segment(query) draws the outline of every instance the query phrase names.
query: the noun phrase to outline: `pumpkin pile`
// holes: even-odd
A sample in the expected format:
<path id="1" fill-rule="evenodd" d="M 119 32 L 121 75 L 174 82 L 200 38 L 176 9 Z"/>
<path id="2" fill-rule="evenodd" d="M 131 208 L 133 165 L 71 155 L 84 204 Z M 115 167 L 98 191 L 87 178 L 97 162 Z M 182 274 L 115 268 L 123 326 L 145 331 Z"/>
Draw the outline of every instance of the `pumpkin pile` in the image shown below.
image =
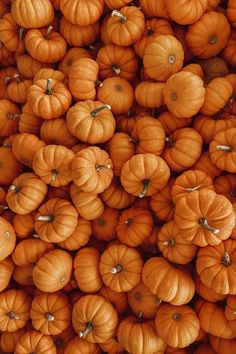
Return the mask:
<path id="1" fill-rule="evenodd" d="M 0 343 L 1 353 L 28 354 L 123 354 L 236 354 L 236 53 L 236 0 L 0 0 Z"/>

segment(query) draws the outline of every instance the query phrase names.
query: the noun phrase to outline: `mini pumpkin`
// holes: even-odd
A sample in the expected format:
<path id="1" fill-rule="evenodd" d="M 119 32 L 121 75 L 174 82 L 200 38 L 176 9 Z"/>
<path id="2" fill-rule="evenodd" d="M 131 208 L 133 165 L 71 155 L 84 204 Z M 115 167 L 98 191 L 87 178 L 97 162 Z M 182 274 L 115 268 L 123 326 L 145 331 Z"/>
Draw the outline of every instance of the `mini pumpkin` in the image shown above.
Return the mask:
<path id="1" fill-rule="evenodd" d="M 165 84 L 161 82 L 143 81 L 142 82 L 138 84 L 135 88 L 135 98 L 138 104 L 141 106 L 148 108 L 160 108 L 163 104 L 163 91 Z"/>
<path id="2" fill-rule="evenodd" d="M 105 207 L 103 214 L 98 218 L 92 221 L 92 230 L 93 236 L 97 238 L 99 240 L 110 241 L 116 238 L 116 226 L 120 215 L 120 211 L 116 209 L 108 207 Z"/>
<path id="3" fill-rule="evenodd" d="M 166 5 L 167 11 L 172 20 L 173 20 L 177 23 L 183 25 L 188 25 L 196 22 L 204 13 L 206 9 L 208 4 L 208 0 L 200 0 L 194 1 L 196 0 L 189 1 L 183 0 L 174 3 L 170 1 L 172 0 L 167 0 Z"/>
<path id="4" fill-rule="evenodd" d="M 17 103 L 26 103 L 27 101 L 28 90 L 32 84 L 32 80 L 23 77 L 18 74 L 15 74 L 13 80 L 9 83 L 7 87 L 7 91 L 9 98 L 13 101 Z"/>
<path id="5" fill-rule="evenodd" d="M 125 292 L 118 292 L 114 291 L 108 287 L 104 285 L 100 288 L 98 294 L 102 296 L 110 302 L 114 307 L 118 314 L 118 315 L 122 315 L 127 309 L 128 305 L 127 293 Z"/>
<path id="6" fill-rule="evenodd" d="M 83 354 L 86 350 L 86 353 L 97 354 L 101 354 L 101 351 L 99 347 L 96 343 L 91 343 L 86 340 L 82 339 L 78 336 L 76 336 L 70 340 L 67 344 L 64 351 L 64 354 Z"/>
<path id="7" fill-rule="evenodd" d="M 1 276 L 0 290 L 1 292 L 6 289 L 9 283 L 15 267 L 11 257 L 7 257 L 9 258 L 6 258 L 1 261 L 0 262 L 0 278 Z"/>
<path id="8" fill-rule="evenodd" d="M 23 106 L 22 111 L 20 116 L 19 125 L 19 132 L 22 133 L 26 133 L 38 135 L 40 131 L 40 128 L 43 122 L 43 119 L 33 114 L 32 110 L 30 108 L 28 103 L 27 103 Z"/>
<path id="9" fill-rule="evenodd" d="M 236 189 L 236 180 L 234 174 L 228 174 L 230 173 L 226 174 L 216 177 L 214 181 L 214 185 L 216 193 L 224 195 L 225 197 L 229 199 L 232 204 L 235 203 L 236 203 L 236 197 L 235 193 Z"/>
<path id="10" fill-rule="evenodd" d="M 77 142 L 77 139 L 71 134 L 69 130 L 65 119 L 63 118 L 55 118 L 57 119 L 44 120 L 42 126 L 41 124 L 40 133 L 40 137 L 43 141 L 49 145 L 60 145 L 64 146 L 68 148 L 72 148 Z"/>
<path id="11" fill-rule="evenodd" d="M 0 217 L 0 231 L 1 235 L 0 252 L 0 261 L 1 261 L 7 258 L 13 251 L 15 247 L 16 241 L 16 235 L 14 229 L 10 223 L 2 217 Z"/>
<path id="12" fill-rule="evenodd" d="M 38 331 L 32 330 L 24 333 L 17 344 L 15 350 L 14 354 L 23 354 L 27 353 L 40 352 L 38 353 L 45 351 L 49 354 L 56 354 L 57 352 L 56 347 L 53 340 L 50 336 L 45 335 Z"/>
<path id="13" fill-rule="evenodd" d="M 85 57 L 87 58 L 91 58 L 91 56 L 87 50 L 83 48 L 78 48 L 74 47 L 74 48 L 69 49 L 66 53 L 63 59 L 59 62 L 58 69 L 59 70 L 64 73 L 67 78 L 68 78 L 71 67 L 75 61 L 76 61 L 81 58 Z"/>
<path id="14" fill-rule="evenodd" d="M 171 191 L 174 181 L 175 181 L 173 177 L 171 177 L 168 182 L 166 186 L 156 193 L 151 196 L 150 203 L 151 210 L 153 211 L 157 219 L 165 221 L 169 221 L 173 219 L 175 206 L 173 200 L 172 201 Z"/>
<path id="15" fill-rule="evenodd" d="M 93 24 L 98 21 L 103 12 L 103 8 L 104 4 L 102 0 L 75 0 L 77 1 L 72 0 L 68 1 L 69 0 L 61 0 L 60 3 L 60 8 L 63 14 L 71 23 L 82 26 L 86 26 L 92 24 Z"/>
<path id="16" fill-rule="evenodd" d="M 132 195 L 125 191 L 125 190 L 121 184 L 119 177 L 114 177 L 110 185 L 101 195 L 101 197 L 103 201 L 108 207 L 118 209 L 118 210 L 127 208 L 132 205 L 136 197 Z"/>
<path id="17" fill-rule="evenodd" d="M 0 29 L 1 41 L 5 46 L 6 48 L 12 52 L 15 52 L 20 54 L 24 53 L 25 49 L 24 40 L 23 34 L 24 36 L 24 28 L 20 28 L 16 22 L 14 20 L 11 13 L 6 13 L 0 20 Z"/>
<path id="18" fill-rule="evenodd" d="M 15 105 L 12 101 L 5 99 L 1 99 L 0 102 L 0 126 L 1 136 L 7 137 L 8 136 L 17 132 L 19 123 L 20 112 L 16 104 Z"/>

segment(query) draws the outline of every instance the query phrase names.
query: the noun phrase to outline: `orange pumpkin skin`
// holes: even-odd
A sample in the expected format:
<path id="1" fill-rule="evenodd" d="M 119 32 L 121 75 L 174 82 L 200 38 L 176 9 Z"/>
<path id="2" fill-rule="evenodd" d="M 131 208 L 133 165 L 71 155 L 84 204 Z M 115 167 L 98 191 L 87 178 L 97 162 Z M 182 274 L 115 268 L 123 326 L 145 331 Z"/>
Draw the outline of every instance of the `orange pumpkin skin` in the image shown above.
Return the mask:
<path id="1" fill-rule="evenodd" d="M 72 322 L 76 332 L 79 333 L 79 336 L 86 339 L 88 342 L 95 343 L 102 343 L 110 339 L 115 336 L 116 327 L 118 323 L 118 317 L 117 313 L 111 303 L 99 295 L 86 295 L 81 298 L 74 304 L 72 316 Z"/>
<path id="2" fill-rule="evenodd" d="M 66 119 L 67 125 L 71 134 L 81 141 L 91 144 L 98 144 L 103 143 L 111 139 L 114 132 L 116 123 L 113 115 L 111 111 L 111 107 L 98 101 L 93 101 L 89 99 L 83 102 L 79 102 L 75 105 L 71 107 L 67 113 Z M 79 60 L 75 65 L 78 65 Z"/>
<path id="3" fill-rule="evenodd" d="M 2 215 L 6 209 L 7 211 L 8 209 L 8 207 L 6 203 L 6 192 L 1 186 L 0 188 L 0 215 Z"/>
<path id="4" fill-rule="evenodd" d="M 178 348 L 183 348 L 188 346 L 195 341 L 198 335 L 200 329 L 200 325 L 199 320 L 196 314 L 190 307 L 186 305 L 178 306 L 174 306 L 170 304 L 166 304 L 161 306 L 157 311 L 155 322 L 157 333 L 164 342 L 173 347 Z M 170 336 L 170 333 L 172 333 L 175 332 L 177 336 Z"/>
<path id="5" fill-rule="evenodd" d="M 156 38 L 146 47 L 143 59 L 144 67 L 149 77 L 156 80 L 161 81 L 165 81 L 172 75 L 180 71 L 183 65 L 184 56 L 184 52 L 181 44 L 174 36 L 168 35 L 161 35 Z M 157 71 L 157 67 L 159 68 Z"/>
<path id="6" fill-rule="evenodd" d="M 114 307 L 118 314 L 119 315 L 123 314 L 127 309 L 128 305 L 127 293 L 125 292 L 117 292 L 112 290 L 108 287 L 104 285 L 100 288 L 98 294 L 102 296 L 110 302 Z"/>
<path id="7" fill-rule="evenodd" d="M 206 9 L 208 4 L 208 0 L 204 0 L 190 1 L 182 0 L 177 3 L 172 4 L 171 0 L 167 0 L 166 2 L 166 6 L 168 13 L 172 20 L 173 20 L 177 23 L 183 25 L 188 25 L 196 22 L 202 16 Z"/>
<path id="8" fill-rule="evenodd" d="M 169 18 L 169 16 L 167 10 L 166 5 L 164 0 L 160 0 L 158 3 L 148 0 L 140 0 L 140 5 L 144 13 L 149 17 L 154 17 Z"/>
<path id="9" fill-rule="evenodd" d="M 29 314 L 31 302 L 31 299 L 27 293 L 22 290 L 12 289 L 5 291 L 0 294 L 0 298 L 1 302 L 0 311 L 1 324 L 0 325 L 1 331 L 13 332 L 21 328 L 25 327 L 29 319 Z"/>
<path id="10" fill-rule="evenodd" d="M 77 140 L 70 132 L 64 118 L 55 118 L 57 119 L 48 120 L 44 120 L 42 126 L 41 124 L 40 133 L 40 138 L 48 145 L 60 145 L 64 146 L 68 148 L 71 148 L 76 144 Z"/>
<path id="11" fill-rule="evenodd" d="M 50 80 L 40 79 L 35 82 L 28 90 L 28 100 L 29 106 L 35 116 L 39 116 L 44 119 L 48 119 L 57 118 L 61 116 L 66 113 L 70 106 L 71 102 L 71 95 L 69 91 L 63 83 L 56 80 Z"/>
<path id="12" fill-rule="evenodd" d="M 120 344 L 116 338 L 113 338 L 105 342 L 100 344 L 100 348 L 104 351 L 108 353 L 115 354 L 122 354 L 124 353 L 124 349 L 122 345 Z"/>
<path id="13" fill-rule="evenodd" d="M 83 339 L 82 339 L 78 336 L 76 336 L 68 342 L 63 353 L 64 354 L 81 354 L 85 353 L 92 354 L 101 354 L 101 351 L 99 347 L 96 343 L 91 343 Z"/>
<path id="14" fill-rule="evenodd" d="M 226 17 L 221 13 L 215 11 L 211 11 L 204 14 L 198 21 L 193 24 L 189 26 L 186 38 L 189 48 L 192 54 L 200 58 L 205 59 L 210 58 L 217 55 L 225 46 L 228 40 L 230 33 L 230 26 L 228 21 Z"/>
<path id="15" fill-rule="evenodd" d="M 229 323 L 230 326 L 234 333 L 236 332 L 236 325 L 235 310 L 236 304 L 235 300 L 235 296 L 230 295 L 227 297 L 227 301 L 225 309 L 225 315 L 226 319 Z"/>
<path id="16" fill-rule="evenodd" d="M 231 238 L 235 240 L 236 238 L 236 224 L 232 231 L 231 236 Z M 236 203 L 233 204 L 233 209 L 236 216 Z"/>
<path id="17" fill-rule="evenodd" d="M 92 221 L 92 233 L 94 237 L 95 237 L 99 240 L 110 241 L 116 238 L 116 227 L 120 214 L 119 210 L 113 208 L 107 207 L 105 207 L 104 212 L 100 217 Z"/>
<path id="18" fill-rule="evenodd" d="M 92 24 L 93 24 L 98 21 L 103 12 L 103 1 L 99 0 L 84 0 L 80 1 L 80 0 L 73 1 L 61 0 L 60 3 L 60 8 L 62 12 L 66 19 L 68 19 L 71 23 L 82 26 L 86 26 Z"/>
<path id="19" fill-rule="evenodd" d="M 236 9 L 235 4 L 233 0 L 229 0 L 227 4 L 226 15 L 228 20 L 233 28 L 236 28 Z"/>
<path id="20" fill-rule="evenodd" d="M 186 264 L 190 262 L 196 255 L 198 250 L 197 246 L 190 243 L 185 240 L 181 235 L 173 220 L 163 225 L 157 237 L 157 244 L 159 249 L 163 255 L 168 261 L 179 264 Z"/>
<path id="21" fill-rule="evenodd" d="M 235 260 L 234 262 L 235 257 L 236 241 L 230 239 L 220 243 L 219 245 L 213 246 L 208 246 L 203 248 L 199 250 L 196 262 L 196 270 L 203 284 L 208 287 L 213 289 L 216 292 L 220 294 L 225 295 L 229 294 L 234 295 L 236 292 L 235 284 L 233 280 L 236 271 Z"/>
<path id="22" fill-rule="evenodd" d="M 178 117 L 190 117 L 196 114 L 202 106 L 204 102 L 205 96 L 205 90 L 202 79 L 198 76 L 190 72 L 182 71 L 178 73 L 171 76 L 167 81 L 164 86 L 163 93 L 165 103 L 169 111 L 173 114 Z"/>
<path id="23" fill-rule="evenodd" d="M 192 63 L 187 65 L 182 68 L 182 71 L 187 71 L 192 73 L 198 76 L 202 79 L 203 79 L 204 75 L 203 71 L 200 65 L 195 63 Z"/>
<path id="24" fill-rule="evenodd" d="M 226 46 L 225 46 L 223 51 L 222 54 L 223 59 L 227 62 L 227 64 L 234 66 L 236 62 L 235 50 L 236 36 L 236 31 L 233 29 L 232 29 L 228 40 Z"/>
<path id="25" fill-rule="evenodd" d="M 40 128 L 43 122 L 43 119 L 37 116 L 35 116 L 30 108 L 28 103 L 27 103 L 23 106 L 22 111 L 20 116 L 19 125 L 19 132 L 22 133 L 26 133 L 38 135 L 40 131 Z"/>
<path id="26" fill-rule="evenodd" d="M 174 182 L 174 178 L 171 177 L 168 182 L 166 186 L 158 192 L 151 196 L 150 203 L 151 210 L 153 211 L 157 219 L 167 221 L 171 221 L 169 220 L 173 219 L 174 213 L 174 208 L 175 208 L 174 204 L 172 200 L 171 191 Z"/>
<path id="27" fill-rule="evenodd" d="M 174 183 L 171 190 L 172 199 L 175 204 L 182 198 L 189 194 L 199 190 L 206 189 L 214 191 L 215 189 L 213 183 L 212 178 L 208 176 L 205 172 L 196 169 L 194 170 L 189 170 L 184 172 L 179 176 L 175 179 Z"/>
<path id="28" fill-rule="evenodd" d="M 236 143 L 236 128 L 230 128 L 216 134 L 210 144 L 209 149 L 210 157 L 212 162 L 219 168 L 228 172 L 232 173 L 236 173 L 236 151 L 235 153 L 236 146 L 235 141 Z"/>
<path id="29" fill-rule="evenodd" d="M 228 198 L 231 203 L 236 203 L 236 198 L 235 194 L 236 184 L 235 176 L 232 174 L 224 174 L 224 175 L 217 177 L 214 181 L 214 185 L 216 193 L 224 195 L 227 199 Z"/>
<path id="30" fill-rule="evenodd" d="M 91 58 L 91 56 L 87 50 L 83 48 L 76 48 L 76 47 L 68 50 L 63 59 L 59 62 L 58 66 L 58 70 L 59 70 L 64 73 L 64 75 L 68 78 L 71 67 L 75 61 L 79 59 L 84 57 L 89 58 Z"/>
<path id="31" fill-rule="evenodd" d="M 23 54 L 17 58 L 17 67 L 21 76 L 31 79 L 34 79 L 35 74 L 40 70 L 45 67 L 47 66 L 51 66 L 49 64 L 43 63 L 35 59 L 29 55 L 27 54 Z"/>
<path id="32" fill-rule="evenodd" d="M 4 99 L 0 99 L 0 126 L 1 136 L 8 136 L 16 133 L 18 129 L 20 112 L 18 108 L 14 103 L 9 100 Z"/>
<path id="33" fill-rule="evenodd" d="M 190 125 L 192 121 L 192 118 L 180 118 L 175 116 L 168 111 L 167 111 L 159 115 L 158 119 L 162 125 L 164 129 L 166 134 L 170 134 L 177 130 L 177 129 L 186 127 Z"/>
<path id="34" fill-rule="evenodd" d="M 130 290 L 136 286 L 140 282 L 141 278 L 141 274 L 143 263 L 142 259 L 138 251 L 123 244 L 113 244 L 104 251 L 101 256 L 99 267 L 100 273 L 102 277 L 104 284 L 112 290 L 116 292 L 126 292 Z"/>
<path id="35" fill-rule="evenodd" d="M 68 344 L 76 335 L 76 334 L 72 325 L 71 323 L 66 329 L 57 335 L 53 335 L 52 337 L 54 342 L 57 349 L 57 354 L 64 354 L 65 351 Z"/>
<path id="36" fill-rule="evenodd" d="M 123 7 L 132 1 L 130 0 L 104 0 L 106 6 L 110 9 L 118 9 Z"/>
<path id="37" fill-rule="evenodd" d="M 1 236 L 0 253 L 0 261 L 1 261 L 7 258 L 13 251 L 15 247 L 16 241 L 16 235 L 14 229 L 10 223 L 2 217 L 0 217 L 0 232 Z"/>
<path id="38" fill-rule="evenodd" d="M 152 321 L 140 323 L 136 318 L 132 316 L 128 316 L 120 322 L 117 331 L 117 335 L 118 341 L 128 352 L 133 353 L 141 354 L 143 353 L 148 354 L 155 353 L 160 351 L 161 353 L 165 349 L 166 345 L 159 337 L 157 337 L 154 325 Z M 137 341 L 133 341 L 132 338 L 137 338 Z"/>
<path id="39" fill-rule="evenodd" d="M 32 274 L 34 266 L 35 265 L 31 264 L 23 267 L 16 266 L 13 274 L 13 278 L 16 282 L 22 286 L 22 288 L 25 286 L 29 287 L 33 287 L 34 285 L 32 277 Z"/>
<path id="40" fill-rule="evenodd" d="M 55 70 L 51 68 L 43 68 L 39 70 L 38 69 L 34 76 L 34 81 L 36 81 L 42 79 L 54 79 L 58 81 L 63 82 L 65 81 L 65 77 L 64 73 L 58 70 Z"/>
<path id="41" fill-rule="evenodd" d="M 71 315 L 72 309 L 68 299 L 65 295 L 57 294 L 49 294 L 45 293 L 47 294 L 42 294 L 35 297 L 32 302 L 30 312 L 30 319 L 31 317 L 33 327 L 37 330 L 46 335 L 56 335 L 60 333 L 68 327 L 71 321 Z"/>
<path id="42" fill-rule="evenodd" d="M 1 261 L 0 262 L 0 275 L 1 279 L 0 290 L 1 292 L 6 289 L 9 283 L 15 267 L 11 257 L 8 257 Z"/>
<path id="43" fill-rule="evenodd" d="M 36 287 L 40 290 L 45 292 L 52 293 L 57 291 L 63 288 L 70 280 L 72 272 L 73 263 L 70 254 L 64 251 L 59 249 L 55 249 L 48 252 L 41 257 L 35 266 L 33 270 L 33 280 Z"/>
<path id="44" fill-rule="evenodd" d="M 133 203 L 135 199 L 135 196 L 133 196 L 125 191 L 123 187 L 120 182 L 120 180 L 118 177 L 114 177 L 110 185 L 101 195 L 101 197 L 103 201 L 108 207 L 118 209 L 118 210 L 123 209 L 130 207 Z"/>
<path id="45" fill-rule="evenodd" d="M 56 347 L 51 337 L 43 334 L 38 331 L 32 330 L 24 333 L 17 344 L 15 350 L 14 354 L 24 354 L 34 352 L 52 354 L 56 354 L 57 352 Z"/>
<path id="46" fill-rule="evenodd" d="M 196 162 L 191 168 L 191 169 L 196 170 L 200 170 L 204 172 L 210 177 L 213 179 L 215 177 L 220 175 L 222 171 L 217 167 L 213 164 L 210 158 L 210 155 L 208 151 L 205 152 L 204 151 Z"/>
<path id="47" fill-rule="evenodd" d="M 80 290 L 86 293 L 95 293 L 101 288 L 102 284 L 102 280 L 99 271 L 100 254 L 98 250 L 92 247 L 85 247 L 77 252 L 76 256 L 74 260 L 74 273 L 78 286 Z"/>
<path id="48" fill-rule="evenodd" d="M 210 342 L 212 347 L 216 352 L 218 354 L 223 354 L 227 351 L 226 350 L 230 353 L 231 352 L 235 352 L 236 348 L 236 340 L 234 339 L 225 339 L 218 337 L 214 336 L 210 336 Z"/>
<path id="49" fill-rule="evenodd" d="M 13 219 L 12 222 L 16 234 L 19 239 L 23 239 L 31 237 L 34 233 L 34 221 L 35 216 L 34 213 L 29 213 L 31 214 L 20 215 L 22 214 L 16 214 Z"/>
<path id="50" fill-rule="evenodd" d="M 11 66 L 10 67 L 4 68 L 1 70 L 0 71 L 0 98 L 6 99 L 10 99 L 9 98 L 7 91 L 7 88 L 9 84 L 14 77 L 15 74 L 18 74 L 18 70 L 15 67 Z"/>
<path id="51" fill-rule="evenodd" d="M 124 244 L 130 247 L 136 247 L 142 244 L 145 239 L 151 234 L 153 226 L 153 219 L 151 213 L 146 209 L 139 207 L 131 207 L 131 208 L 124 210 L 118 220 L 116 227 L 116 231 L 118 239 Z"/>
<path id="52" fill-rule="evenodd" d="M 17 103 L 26 103 L 27 99 L 28 91 L 30 87 L 32 84 L 32 80 L 30 79 L 25 79 L 19 75 L 15 73 L 13 81 L 9 83 L 9 84 L 7 87 L 7 91 L 9 98 L 13 101 Z"/>
<path id="53" fill-rule="evenodd" d="M 142 82 L 138 84 L 135 88 L 135 98 L 139 105 L 143 107 L 150 108 L 158 108 L 162 106 L 163 104 L 163 91 L 165 84 L 161 82 L 143 81 Z"/>
<path id="54" fill-rule="evenodd" d="M 210 344 L 206 343 L 202 343 L 204 344 L 199 345 L 199 347 L 195 350 L 193 354 L 216 354 L 216 353 L 213 349 Z"/>
<path id="55" fill-rule="evenodd" d="M 27 330 L 27 327 L 25 327 L 13 332 L 3 332 L 1 336 L 0 342 L 1 348 L 4 352 L 14 352 L 15 350 L 15 348 L 21 337 Z"/>

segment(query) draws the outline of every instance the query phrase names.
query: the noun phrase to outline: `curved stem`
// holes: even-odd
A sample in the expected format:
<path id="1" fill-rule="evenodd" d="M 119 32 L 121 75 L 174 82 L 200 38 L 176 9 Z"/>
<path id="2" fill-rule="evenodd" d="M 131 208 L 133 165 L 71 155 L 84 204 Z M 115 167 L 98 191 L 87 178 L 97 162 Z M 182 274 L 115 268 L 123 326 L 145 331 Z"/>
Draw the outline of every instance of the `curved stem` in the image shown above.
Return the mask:
<path id="1" fill-rule="evenodd" d="M 97 117 L 98 113 L 103 110 L 106 109 L 111 110 L 111 106 L 106 104 L 105 104 L 101 106 L 91 112 L 91 116 L 93 117 Z"/>
<path id="2" fill-rule="evenodd" d="M 121 23 L 122 23 L 126 22 L 127 18 L 118 11 L 117 10 L 113 10 L 111 14 L 112 17 L 117 17 L 119 18 Z"/>
<path id="3" fill-rule="evenodd" d="M 11 311 L 7 313 L 7 316 L 10 317 L 8 318 L 12 320 L 16 320 L 20 319 L 20 317 L 12 311 Z"/>
<path id="4" fill-rule="evenodd" d="M 228 152 L 231 152 L 232 151 L 232 147 L 228 145 L 218 145 L 216 146 L 217 150 Z"/>
<path id="5" fill-rule="evenodd" d="M 53 80 L 52 79 L 48 79 L 47 82 L 45 93 L 46 94 L 48 95 L 52 95 L 52 88 L 51 85 L 52 87 L 52 82 Z"/>
<path id="6" fill-rule="evenodd" d="M 210 231 L 214 234 L 218 234 L 220 231 L 220 230 L 213 227 L 209 225 L 207 219 L 203 218 L 202 217 L 199 221 L 199 224 L 203 227 L 209 231 Z"/>
<path id="7" fill-rule="evenodd" d="M 112 167 L 112 165 L 111 164 L 99 165 L 101 164 L 96 164 L 95 167 L 96 171 L 99 172 L 103 169 L 111 169 Z"/>
<path id="8" fill-rule="evenodd" d="M 8 113 L 7 116 L 9 119 L 15 120 L 20 117 L 20 114 L 16 114 Z"/>
<path id="9" fill-rule="evenodd" d="M 122 270 L 122 266 L 118 264 L 113 268 L 111 269 L 111 273 L 114 274 L 120 273 Z"/>
<path id="10" fill-rule="evenodd" d="M 150 181 L 146 179 L 144 180 L 143 181 L 143 189 L 139 195 L 139 198 L 142 198 L 146 196 L 148 188 Z"/>
<path id="11" fill-rule="evenodd" d="M 25 29 L 24 28 L 20 28 L 18 32 L 19 34 L 19 39 L 20 41 L 23 40 L 23 36 Z"/>
<path id="12" fill-rule="evenodd" d="M 232 263 L 231 257 L 230 256 L 228 252 L 225 252 L 224 255 L 221 260 L 221 264 L 222 264 L 227 267 L 231 265 Z"/>
<path id="13" fill-rule="evenodd" d="M 113 65 L 112 67 L 112 71 L 117 75 L 119 75 L 121 73 L 121 69 L 116 65 Z"/>
<path id="14" fill-rule="evenodd" d="M 191 188 L 186 188 L 186 192 L 193 192 L 204 186 L 207 186 L 209 184 L 202 184 L 195 187 Z"/>
<path id="15" fill-rule="evenodd" d="M 46 312 L 44 317 L 45 317 L 46 320 L 50 322 L 54 321 L 55 319 L 55 318 L 50 312 Z"/>
<path id="16" fill-rule="evenodd" d="M 44 38 L 49 40 L 50 39 L 50 35 L 53 29 L 53 27 L 51 24 L 48 28 L 46 33 L 44 37 L 46 37 Z"/>
<path id="17" fill-rule="evenodd" d="M 79 333 L 79 337 L 81 338 L 85 338 L 90 331 L 92 330 L 93 326 L 91 323 L 87 323 L 85 328 L 80 332 Z"/>
<path id="18" fill-rule="evenodd" d="M 159 305 L 160 307 L 160 305 L 162 302 L 162 300 L 158 298 L 157 299 L 156 303 L 158 307 Z"/>
<path id="19" fill-rule="evenodd" d="M 53 219 L 53 215 L 41 215 L 37 217 L 36 220 L 39 221 L 52 221 Z"/>

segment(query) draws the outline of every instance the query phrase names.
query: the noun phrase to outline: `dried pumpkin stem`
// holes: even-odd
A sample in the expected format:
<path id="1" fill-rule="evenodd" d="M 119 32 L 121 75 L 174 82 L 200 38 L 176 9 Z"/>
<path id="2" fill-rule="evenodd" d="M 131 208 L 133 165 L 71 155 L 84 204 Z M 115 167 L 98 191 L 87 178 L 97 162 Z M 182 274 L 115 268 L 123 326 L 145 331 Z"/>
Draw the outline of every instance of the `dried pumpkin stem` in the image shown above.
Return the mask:
<path id="1" fill-rule="evenodd" d="M 162 302 L 162 300 L 158 298 L 157 297 L 156 305 L 159 306 L 160 306 L 160 305 Z"/>
<path id="2" fill-rule="evenodd" d="M 89 45 L 89 49 L 91 49 L 93 51 L 98 52 L 98 50 L 95 46 L 91 45 Z"/>
<path id="3" fill-rule="evenodd" d="M 39 235 L 36 233 L 35 233 L 31 236 L 34 238 L 39 239 Z"/>
<path id="4" fill-rule="evenodd" d="M 20 41 L 23 40 L 23 36 L 25 29 L 24 28 L 20 28 L 18 32 L 19 34 L 19 39 Z"/>
<path id="5" fill-rule="evenodd" d="M 16 320 L 20 319 L 20 317 L 12 311 L 11 311 L 7 313 L 7 316 L 10 317 L 8 318 L 12 320 Z"/>
<path id="6" fill-rule="evenodd" d="M 93 117 L 97 117 L 98 113 L 103 110 L 106 109 L 111 110 L 111 106 L 106 104 L 105 104 L 101 106 L 91 112 L 91 116 Z"/>
<path id="7" fill-rule="evenodd" d="M 208 42 L 210 44 L 215 44 L 217 41 L 217 37 L 214 35 L 213 35 L 209 37 Z"/>
<path id="8" fill-rule="evenodd" d="M 122 270 L 122 266 L 119 264 L 118 264 L 113 268 L 111 269 L 111 273 L 114 274 L 120 273 Z"/>
<path id="9" fill-rule="evenodd" d="M 36 220 L 39 221 L 52 221 L 53 220 L 53 216 L 51 215 L 41 215 L 37 217 Z"/>
<path id="10" fill-rule="evenodd" d="M 50 312 L 46 312 L 44 317 L 45 317 L 46 320 L 50 322 L 54 321 L 55 319 L 55 318 Z"/>
<path id="11" fill-rule="evenodd" d="M 116 65 L 113 65 L 112 67 L 112 71 L 117 75 L 119 75 L 121 73 L 121 69 Z"/>
<path id="12" fill-rule="evenodd" d="M 210 231 L 214 234 L 218 234 L 220 231 L 220 230 L 213 227 L 209 225 L 207 219 L 203 218 L 202 217 L 199 221 L 199 224 L 203 227 L 209 231 Z"/>
<path id="13" fill-rule="evenodd" d="M 168 59 L 168 63 L 170 64 L 174 64 L 176 60 L 176 57 L 173 55 L 169 55 Z"/>
<path id="14" fill-rule="evenodd" d="M 52 95 L 52 89 L 51 85 L 52 87 L 52 82 L 53 80 L 52 79 L 48 79 L 47 82 L 46 89 L 45 90 L 45 94 L 50 95 Z"/>
<path id="15" fill-rule="evenodd" d="M 50 25 L 47 30 L 46 34 L 45 35 L 45 39 L 49 39 L 48 40 L 50 39 L 50 35 L 53 29 L 53 27 L 54 26 Z"/>
<path id="16" fill-rule="evenodd" d="M 151 35 L 150 36 L 154 34 L 154 31 L 152 27 L 148 26 L 147 29 L 147 35 Z"/>
<path id="17" fill-rule="evenodd" d="M 195 187 L 191 188 L 186 188 L 186 192 L 193 192 L 204 186 L 207 186 L 207 184 L 202 184 Z"/>
<path id="18" fill-rule="evenodd" d="M 174 313 L 172 316 L 173 319 L 177 321 L 179 321 L 181 318 L 181 314 L 179 313 Z"/>
<path id="19" fill-rule="evenodd" d="M 112 167 L 112 165 L 110 164 L 103 164 L 105 165 L 96 164 L 95 167 L 96 171 L 99 172 L 103 169 L 111 169 Z"/>
<path id="20" fill-rule="evenodd" d="M 146 196 L 148 188 L 150 181 L 146 179 L 144 180 L 143 181 L 143 189 L 139 195 L 139 198 L 144 198 Z"/>
<path id="21" fill-rule="evenodd" d="M 85 329 L 84 329 L 80 332 L 79 333 L 79 337 L 81 338 L 85 338 L 90 331 L 92 330 L 93 326 L 91 323 L 87 323 Z"/>
<path id="22" fill-rule="evenodd" d="M 170 238 L 170 239 L 162 243 L 166 246 L 173 247 L 174 247 L 175 243 L 175 242 L 174 238 Z"/>
<path id="23" fill-rule="evenodd" d="M 103 82 L 99 80 L 96 80 L 95 84 L 97 88 L 98 87 L 103 87 Z"/>
<path id="24" fill-rule="evenodd" d="M 16 114 L 8 113 L 7 116 L 8 120 L 9 119 L 15 120 L 20 117 L 20 114 Z"/>
<path id="25" fill-rule="evenodd" d="M 119 18 L 121 23 L 123 23 L 127 21 L 127 17 L 123 15 L 119 12 L 120 11 L 115 10 L 113 12 L 112 10 L 111 16 L 113 17 L 117 17 Z"/>
<path id="26" fill-rule="evenodd" d="M 11 191 L 15 191 L 16 193 L 20 192 L 20 187 L 15 185 L 10 185 L 9 190 Z"/>
<path id="27" fill-rule="evenodd" d="M 231 257 L 230 256 L 228 252 L 225 252 L 224 255 L 221 260 L 221 264 L 222 264 L 227 267 L 231 265 L 232 263 Z"/>
<path id="28" fill-rule="evenodd" d="M 4 210 L 8 210 L 9 208 L 9 207 L 4 205 L 0 205 L 0 209 Z"/>
<path id="29" fill-rule="evenodd" d="M 51 169 L 52 179 L 54 182 L 57 178 L 57 177 L 59 174 L 58 170 L 54 169 L 52 171 Z"/>
<path id="30" fill-rule="evenodd" d="M 218 145 L 216 146 L 217 150 L 223 151 L 230 152 L 232 151 L 232 147 L 228 145 Z"/>

